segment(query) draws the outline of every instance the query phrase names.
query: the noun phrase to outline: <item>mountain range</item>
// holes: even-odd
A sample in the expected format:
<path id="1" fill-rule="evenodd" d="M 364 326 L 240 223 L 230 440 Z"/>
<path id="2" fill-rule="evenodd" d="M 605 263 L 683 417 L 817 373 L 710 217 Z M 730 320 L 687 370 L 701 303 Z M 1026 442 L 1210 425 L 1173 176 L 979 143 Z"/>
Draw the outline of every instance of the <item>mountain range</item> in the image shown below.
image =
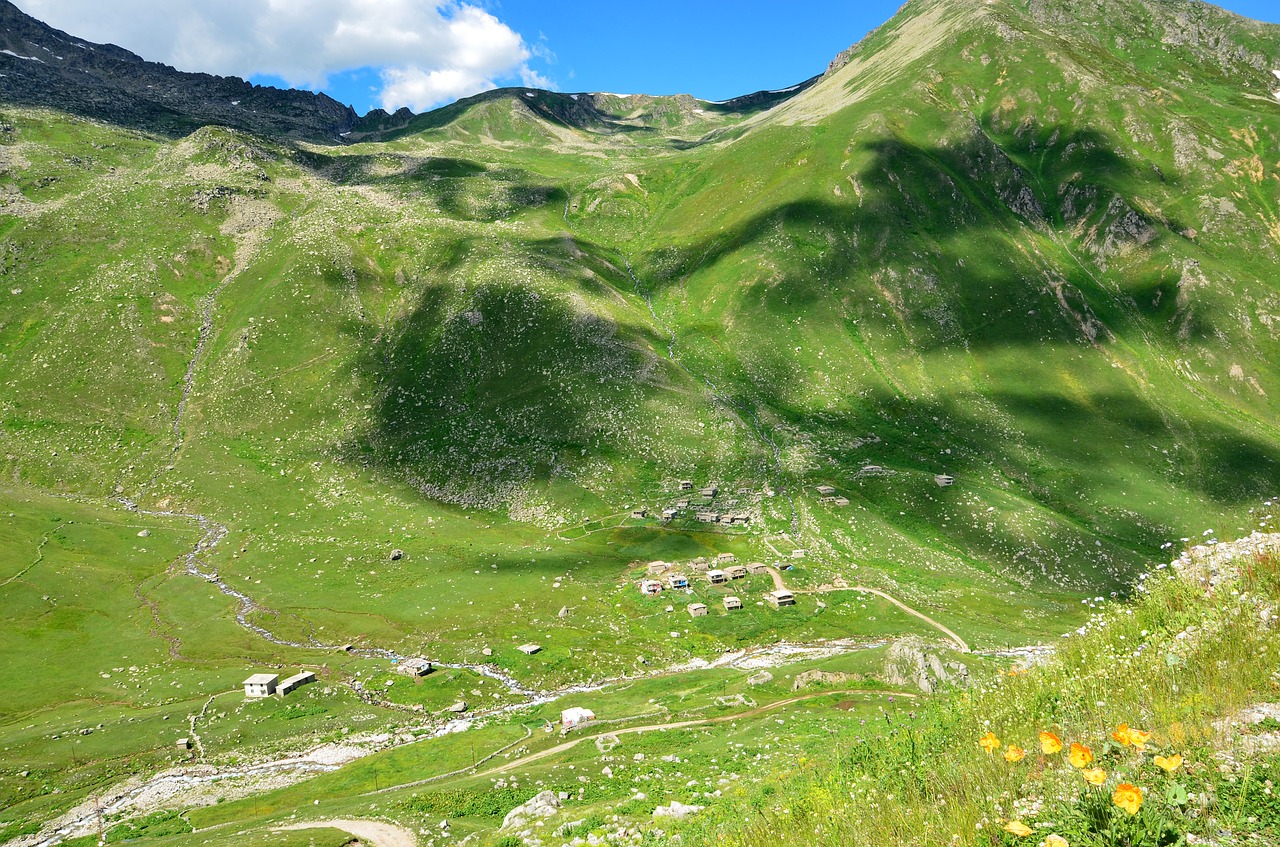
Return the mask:
<path id="1" fill-rule="evenodd" d="M 76 659 L 76 649 L 109 631 L 134 654 L 223 669 L 352 644 L 498 668 L 534 688 L 576 684 L 770 641 L 901 634 L 919 623 L 826 599 L 785 622 L 753 608 L 686 637 L 627 587 L 637 564 L 728 554 L 785 566 L 795 587 L 872 587 L 945 624 L 980 651 L 1026 645 L 1080 624 L 1091 603 L 1129 590 L 1133 575 L 1170 546 L 1267 527 L 1280 469 L 1280 30 L 1193 0 L 910 0 L 896 16 L 802 83 L 726 101 L 500 88 L 425 114 L 358 114 L 329 97 L 171 69 L 52 29 L 0 1 L 0 501 L 19 516 L 7 539 L 15 562 L 57 552 L 105 590 L 48 607 L 54 588 L 19 580 L 0 608 L 14 624 L 0 636 L 21 705 L 0 709 L 0 727 L 26 725 L 33 709 L 96 698 L 141 709 L 99 673 L 141 661 Z M 76 547 L 77 530 L 50 528 L 74 507 L 79 525 L 122 526 L 145 517 L 151 537 Z M 63 660 L 95 670 L 44 689 L 37 669 Z M 545 645 L 540 660 L 514 651 L 481 654 L 493 637 Z M 189 567 L 232 589 L 211 594 Z M 38 802 L 19 788 L 0 805 Z"/>

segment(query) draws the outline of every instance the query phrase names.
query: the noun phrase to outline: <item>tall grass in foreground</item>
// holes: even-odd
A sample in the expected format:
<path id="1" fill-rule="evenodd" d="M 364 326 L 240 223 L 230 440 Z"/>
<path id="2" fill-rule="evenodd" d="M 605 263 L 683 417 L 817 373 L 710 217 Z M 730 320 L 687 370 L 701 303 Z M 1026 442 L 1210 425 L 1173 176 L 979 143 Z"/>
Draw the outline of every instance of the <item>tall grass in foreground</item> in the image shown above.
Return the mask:
<path id="1" fill-rule="evenodd" d="M 706 821 L 683 838 L 746 847 L 801 844 L 834 845 L 1016 844 L 1035 845 L 1157 845 L 1187 843 L 1187 834 L 1212 834 L 1215 843 L 1280 843 L 1280 803 L 1272 802 L 1272 777 L 1280 777 L 1275 757 L 1238 761 L 1232 756 L 1225 719 L 1261 699 L 1278 696 L 1280 637 L 1274 625 L 1276 599 L 1280 597 L 1280 555 L 1255 555 L 1235 563 L 1215 584 L 1162 567 L 1145 576 L 1133 601 L 1106 610 L 1060 644 L 1052 661 L 1028 671 L 1010 671 L 981 686 L 924 704 L 914 712 L 886 715 L 859 737 L 841 740 L 834 768 L 821 771 L 803 760 L 748 802 L 754 808 L 735 821 Z"/>

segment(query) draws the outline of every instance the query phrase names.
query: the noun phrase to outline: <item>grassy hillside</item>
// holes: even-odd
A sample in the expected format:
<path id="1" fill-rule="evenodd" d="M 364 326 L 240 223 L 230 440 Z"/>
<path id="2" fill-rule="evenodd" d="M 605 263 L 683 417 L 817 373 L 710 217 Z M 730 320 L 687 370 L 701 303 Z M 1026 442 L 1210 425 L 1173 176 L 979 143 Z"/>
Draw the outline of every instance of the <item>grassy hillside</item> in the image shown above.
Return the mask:
<path id="1" fill-rule="evenodd" d="M 221 698 L 256 667 L 323 667 L 334 697 L 328 715 L 293 721 L 232 709 L 206 759 L 330 738 L 356 714 L 399 732 L 463 696 L 495 705 L 775 642 L 941 636 L 927 621 L 852 586 L 879 589 L 983 651 L 1032 643 L 1083 623 L 1086 599 L 1123 593 L 1152 556 L 1195 535 L 1248 533 L 1280 470 L 1277 255 L 1280 31 L 1194 2 L 912 2 L 806 87 L 727 102 L 503 90 L 420 117 L 382 116 L 344 147 L 290 142 L 208 125 L 180 139 L 10 104 L 0 116 L 0 511 L 9 514 L 0 602 L 11 605 L 13 661 L 0 682 L 25 694 L 0 712 L 7 824 L 28 830 L 127 774 L 173 761 L 171 731 L 73 737 L 95 708 L 119 721 L 186 720 L 208 697 L 159 695 L 199 683 Z M 723 613 L 719 588 L 642 599 L 635 588 L 646 561 L 691 562 L 721 553 L 782 566 L 802 601 L 788 613 L 766 607 L 767 575 L 743 583 L 744 613 Z M 361 702 L 354 683 L 385 685 L 393 653 L 461 665 L 445 680 Z M 33 685 L 30 674 L 49 663 L 68 668 L 55 685 Z M 699 523 L 699 510 L 748 517 L 746 524 Z M 155 675 L 114 690 L 132 665 Z M 716 614 L 691 620 L 683 607 L 704 600 Z M 81 583 L 105 587 L 49 607 Z"/>

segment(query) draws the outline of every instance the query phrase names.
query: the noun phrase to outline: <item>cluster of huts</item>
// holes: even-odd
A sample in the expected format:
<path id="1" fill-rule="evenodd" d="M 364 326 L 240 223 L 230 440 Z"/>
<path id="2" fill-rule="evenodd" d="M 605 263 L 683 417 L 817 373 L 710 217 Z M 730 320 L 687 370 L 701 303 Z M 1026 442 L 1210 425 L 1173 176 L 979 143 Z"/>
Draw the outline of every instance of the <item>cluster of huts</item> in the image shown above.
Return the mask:
<path id="1" fill-rule="evenodd" d="M 819 503 L 841 506 L 846 506 L 850 505 L 849 499 L 837 493 L 837 489 L 829 485 L 819 485 L 816 489 L 819 496 Z"/>
<path id="2" fill-rule="evenodd" d="M 712 559 L 698 558 L 689 563 L 689 569 L 699 572 L 707 583 L 714 586 L 725 585 L 752 575 L 768 574 L 769 568 L 762 563 L 736 564 L 736 556 L 731 553 L 722 553 Z M 684 573 L 674 570 L 677 566 L 668 562 L 654 561 L 647 566 L 648 578 L 641 580 L 639 586 L 641 593 L 647 596 L 656 596 L 666 590 L 690 589 L 690 578 Z M 783 588 L 766 593 L 765 599 L 774 609 L 795 605 L 795 598 L 793 593 Z M 735 611 L 743 608 L 741 597 L 730 595 L 721 598 L 725 611 Z M 702 617 L 710 613 L 707 604 L 695 602 L 687 606 L 688 613 L 693 617 Z"/>
<path id="3" fill-rule="evenodd" d="M 695 508 L 691 498 L 677 500 L 668 507 L 661 510 L 661 518 L 663 522 L 668 522 L 676 518 L 683 512 L 693 509 L 693 516 L 698 522 L 726 526 L 747 526 L 751 521 L 751 515 L 739 512 L 723 512 L 716 509 L 709 504 L 702 504 Z M 697 490 L 698 497 L 704 500 L 714 500 L 721 494 L 718 485 L 710 485 Z M 649 512 L 648 508 L 636 508 L 631 513 L 631 517 L 638 520 L 648 518 Z M 679 490 L 683 492 L 694 492 L 694 483 L 690 480 L 680 480 L 678 484 Z M 749 493 L 750 489 L 741 489 L 742 492 Z"/>
<path id="4" fill-rule="evenodd" d="M 317 678 L 315 673 L 311 671 L 303 671 L 280 681 L 278 674 L 264 673 L 257 673 L 244 680 L 243 687 L 246 698 L 257 699 L 265 698 L 277 694 L 282 697 L 286 696 L 301 686 L 315 682 Z"/>

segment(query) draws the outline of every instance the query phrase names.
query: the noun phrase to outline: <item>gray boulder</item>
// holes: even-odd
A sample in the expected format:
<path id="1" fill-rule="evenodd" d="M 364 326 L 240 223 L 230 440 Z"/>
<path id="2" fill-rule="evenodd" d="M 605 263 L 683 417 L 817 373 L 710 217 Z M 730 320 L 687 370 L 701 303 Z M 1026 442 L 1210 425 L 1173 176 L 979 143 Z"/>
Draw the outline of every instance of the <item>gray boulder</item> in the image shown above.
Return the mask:
<path id="1" fill-rule="evenodd" d="M 555 792 L 547 790 L 540 793 L 525 803 L 512 809 L 504 818 L 502 829 L 511 829 L 523 827 L 535 820 L 554 816 L 558 811 L 561 804 L 560 799 Z"/>

